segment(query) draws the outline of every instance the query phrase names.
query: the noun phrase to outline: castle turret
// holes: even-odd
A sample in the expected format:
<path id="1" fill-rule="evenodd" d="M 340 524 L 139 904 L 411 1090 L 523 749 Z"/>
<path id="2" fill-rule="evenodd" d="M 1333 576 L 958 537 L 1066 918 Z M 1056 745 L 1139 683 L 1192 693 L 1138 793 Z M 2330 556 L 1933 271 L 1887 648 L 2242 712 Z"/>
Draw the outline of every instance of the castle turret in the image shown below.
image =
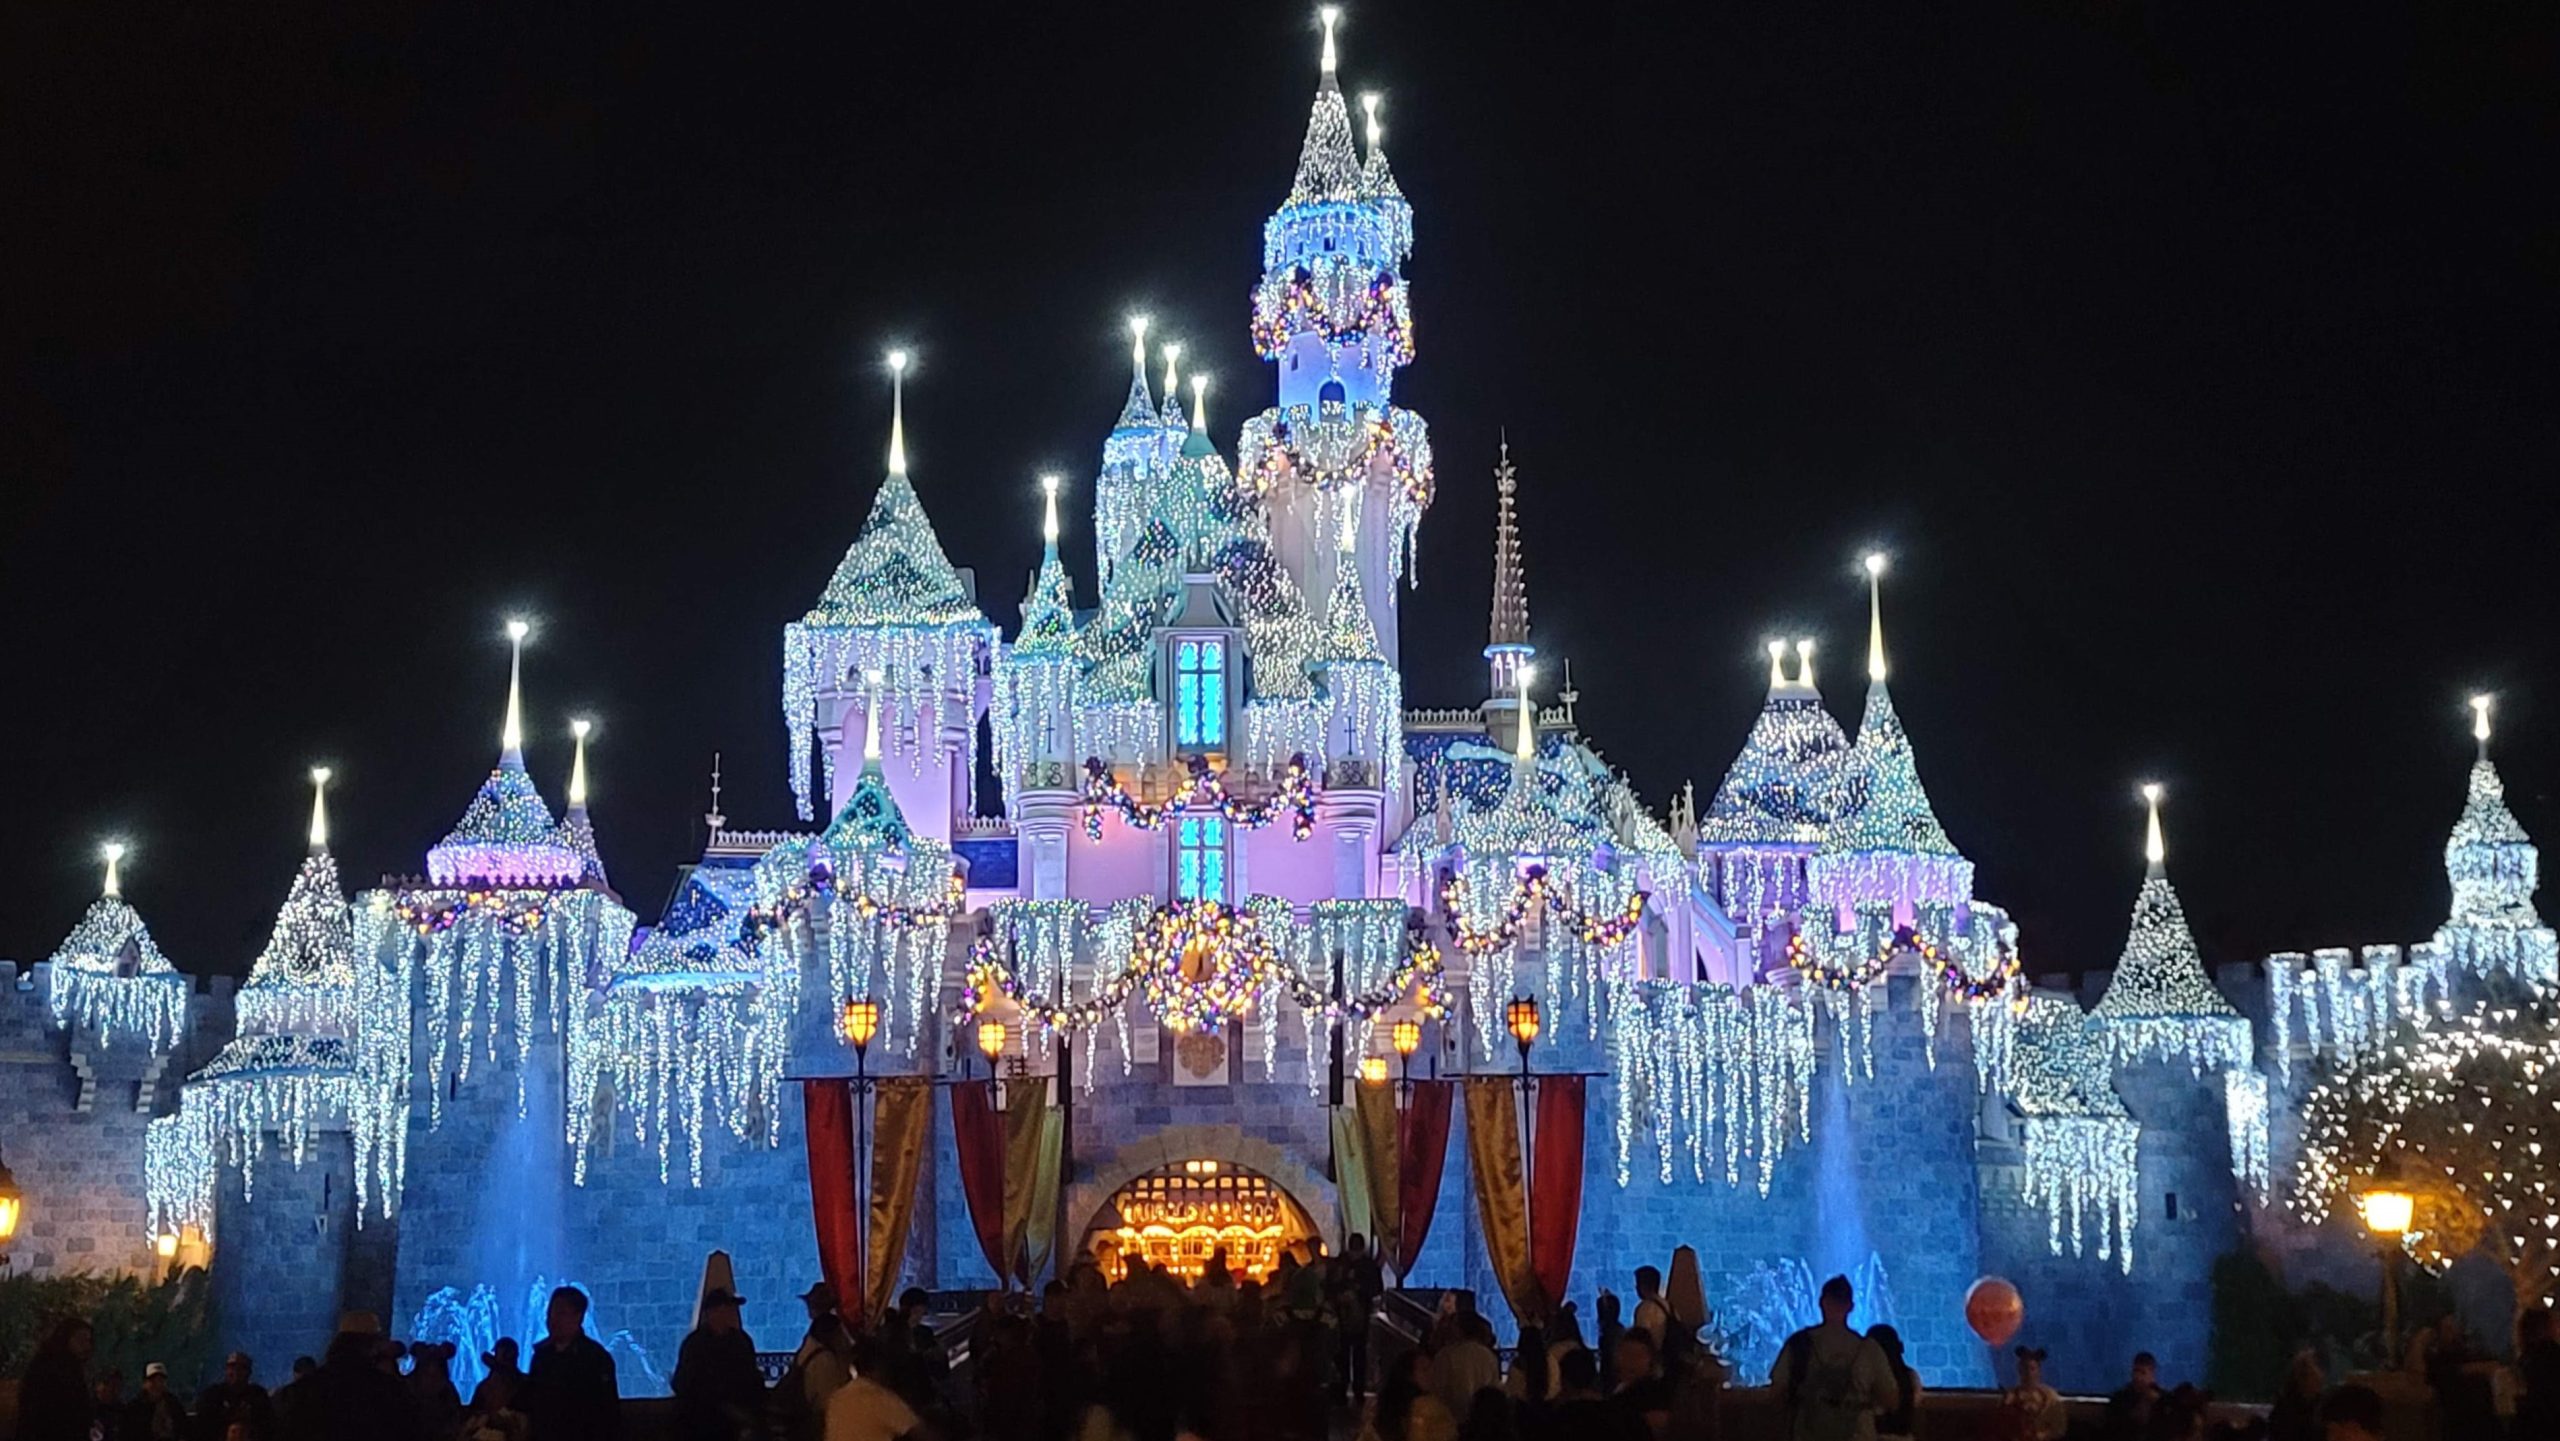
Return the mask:
<path id="1" fill-rule="evenodd" d="M 2183 1058 L 2194 1072 L 2210 1067 L 2244 1067 L 2250 1062 L 2250 1025 L 2212 984 L 2165 868 L 2165 847 L 2160 812 L 2161 786 L 2147 783 L 2142 790 L 2148 809 L 2145 851 L 2146 873 L 2136 899 L 2126 944 L 2103 997 L 2091 1012 L 2091 1020 L 2112 1056 L 2121 1063 Z"/>
<path id="2" fill-rule="evenodd" d="M 1950 841 L 1918 776 L 1912 746 L 1894 708 L 1886 680 L 1887 666 L 1881 619 L 1880 584 L 1886 561 L 1882 554 L 1870 554 L 1864 561 L 1870 587 L 1869 685 L 1862 722 L 1844 767 L 1840 814 L 1826 830 L 1807 868 L 1812 904 L 1835 910 L 1844 929 L 1858 907 L 1887 909 L 1898 923 L 1910 924 L 1922 910 L 1949 913 L 1972 900 L 1972 866 Z"/>
<path id="3" fill-rule="evenodd" d="M 903 375 L 909 357 L 901 350 L 888 356 L 894 390 L 887 474 L 865 522 L 813 609 L 785 630 L 783 703 L 792 742 L 790 777 L 801 818 L 814 818 L 809 758 L 813 743 L 823 752 L 831 811 L 841 796 L 837 779 L 848 736 L 860 734 L 862 712 L 874 702 L 888 707 L 888 751 L 902 760 L 896 784 L 926 832 L 947 839 L 957 817 L 972 812 L 977 763 L 977 717 L 985 699 L 979 683 L 990 664 L 996 631 L 976 606 L 971 583 L 949 560 L 908 476 L 903 425 Z M 885 678 L 875 696 L 846 681 L 874 669 Z"/>
<path id="4" fill-rule="evenodd" d="M 2544 925 L 2532 899 L 2538 885 L 2538 850 L 2507 806 L 2502 779 L 2488 754 L 2493 697 L 2482 695 L 2471 698 L 2477 754 L 2468 776 L 2464 808 L 2446 842 L 2445 861 L 2452 894 L 2451 911 L 2435 939 L 2455 963 L 2478 975 L 2504 974 L 2549 985 L 2560 978 L 2560 948 L 2550 927 Z"/>
<path id="5" fill-rule="evenodd" d="M 1700 874 L 1738 936 L 1759 938 L 1774 916 L 1799 909 L 1807 898 L 1805 867 L 1842 808 L 1849 741 L 1823 704 L 1813 673 L 1813 642 L 1799 639 L 1795 646 L 1796 670 L 1789 674 L 1785 642 L 1771 640 L 1768 696 L 1739 755 L 1728 769 L 1699 824 Z M 1754 956 L 1746 971 L 1767 958 Z"/>
<path id="6" fill-rule="evenodd" d="M 1432 467 L 1427 428 L 1419 417 L 1390 403 L 1395 371 L 1413 358 L 1412 323 L 1401 266 L 1412 248 L 1411 211 L 1389 172 L 1373 105 L 1367 162 L 1356 149 L 1349 110 L 1339 87 L 1334 32 L 1340 10 L 1326 6 L 1319 83 L 1290 191 L 1264 228 L 1264 275 L 1254 290 L 1252 332 L 1258 353 L 1277 366 L 1278 404 L 1248 421 L 1238 444 L 1237 472 L 1272 508 L 1272 532 L 1283 563 L 1304 595 L 1328 594 L 1344 549 L 1329 542 L 1348 530 L 1373 628 L 1390 665 L 1399 657 L 1395 581 L 1406 576 L 1420 519 L 1432 499 Z"/>
<path id="7" fill-rule="evenodd" d="M 1508 454 L 1507 435 L 1502 441 L 1495 476 L 1497 511 L 1489 640 L 1484 652 L 1489 664 L 1489 685 L 1485 707 L 1487 731 L 1498 739 L 1505 728 L 1517 730 L 1523 723 L 1534 726 L 1534 718 L 1518 709 L 1519 673 L 1534 661 L 1536 650 L 1530 639 L 1529 607 L 1520 535 L 1515 516 L 1516 470 Z"/>
<path id="8" fill-rule="evenodd" d="M 1096 476 L 1094 494 L 1094 535 L 1097 585 L 1107 583 L 1114 566 L 1130 544 L 1151 505 L 1153 481 L 1161 476 L 1166 458 L 1163 442 L 1165 427 L 1148 385 L 1146 338 L 1151 321 L 1145 315 L 1130 318 L 1132 368 L 1128 393 L 1118 419 L 1104 441 L 1101 467 Z"/>
<path id="9" fill-rule="evenodd" d="M 996 767 L 1010 809 L 1018 815 L 1024 790 L 1071 790 L 1075 782 L 1075 735 L 1076 629 L 1071 582 L 1059 557 L 1058 475 L 1043 475 L 1043 557 L 1021 605 L 1021 627 L 1015 639 L 1003 649 L 997 666 L 990 715 Z"/>
<path id="10" fill-rule="evenodd" d="M 119 1037 L 137 1038 L 147 1053 L 157 1058 L 175 1048 L 186 1025 L 187 984 L 155 942 L 141 916 L 121 895 L 121 863 L 128 850 L 121 842 L 103 846 L 104 876 L 101 893 L 57 948 L 50 960 L 48 1002 L 55 1027 L 93 1030 L 101 1047 L 111 1049 Z"/>

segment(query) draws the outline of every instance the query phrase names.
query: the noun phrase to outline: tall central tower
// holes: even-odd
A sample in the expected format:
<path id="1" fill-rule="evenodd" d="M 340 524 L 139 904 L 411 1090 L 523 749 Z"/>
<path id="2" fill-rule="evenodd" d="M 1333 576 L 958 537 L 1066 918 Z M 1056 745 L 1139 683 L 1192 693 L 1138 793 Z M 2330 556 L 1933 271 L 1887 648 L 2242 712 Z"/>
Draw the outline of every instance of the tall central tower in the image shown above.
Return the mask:
<path id="1" fill-rule="evenodd" d="M 1278 404 L 1246 422 L 1238 447 L 1239 475 L 1265 497 L 1276 552 L 1312 608 L 1325 603 L 1345 562 L 1358 565 L 1361 599 L 1389 664 L 1400 657 L 1396 582 L 1406 576 L 1418 524 L 1432 497 L 1432 463 L 1427 429 L 1421 418 L 1390 403 L 1395 373 L 1413 357 L 1412 319 L 1401 266 L 1412 248 L 1412 213 L 1386 164 L 1375 96 L 1366 97 L 1366 159 L 1356 147 L 1351 113 L 1339 86 L 1333 29 L 1339 11 L 1327 6 L 1319 84 L 1290 193 L 1264 227 L 1263 276 L 1254 291 L 1252 329 L 1257 352 L 1277 366 Z"/>

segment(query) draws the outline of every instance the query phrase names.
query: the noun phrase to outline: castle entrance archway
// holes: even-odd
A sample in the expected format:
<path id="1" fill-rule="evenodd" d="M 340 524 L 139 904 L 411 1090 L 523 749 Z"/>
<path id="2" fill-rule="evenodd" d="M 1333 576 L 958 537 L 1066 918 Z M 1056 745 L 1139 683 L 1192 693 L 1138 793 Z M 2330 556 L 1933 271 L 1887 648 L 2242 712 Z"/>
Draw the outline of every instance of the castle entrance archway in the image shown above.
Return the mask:
<path id="1" fill-rule="evenodd" d="M 1266 1280 L 1289 1251 L 1310 1257 L 1322 1243 L 1322 1234 L 1302 1204 L 1274 1179 L 1246 1166 L 1212 1157 L 1189 1157 L 1128 1178 L 1093 1212 L 1081 1246 L 1114 1283 L 1125 1277 L 1130 1260 L 1141 1257 L 1189 1284 L 1198 1280 L 1212 1257 L 1222 1253 L 1230 1273 L 1241 1279 Z"/>

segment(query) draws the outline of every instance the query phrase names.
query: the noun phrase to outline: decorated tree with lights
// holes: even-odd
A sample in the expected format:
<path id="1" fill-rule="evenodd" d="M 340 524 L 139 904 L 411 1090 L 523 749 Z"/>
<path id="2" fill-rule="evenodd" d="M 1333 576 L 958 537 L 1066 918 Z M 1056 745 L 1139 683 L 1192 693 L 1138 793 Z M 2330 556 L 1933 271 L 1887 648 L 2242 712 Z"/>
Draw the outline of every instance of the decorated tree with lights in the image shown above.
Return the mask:
<path id="1" fill-rule="evenodd" d="M 2365 1192 L 2383 1186 L 2410 1194 L 2417 1204 L 2403 1245 L 2433 1271 L 2477 1250 L 2508 1271 L 2519 1305 L 2550 1305 L 2560 1286 L 2560 1020 L 2547 996 L 2488 1000 L 2427 1026 L 2404 1026 L 2374 1057 L 2341 1065 L 2316 1084 L 2303 1106 L 2303 1143 L 2293 1179 L 2296 1212 L 2313 1223 Z"/>

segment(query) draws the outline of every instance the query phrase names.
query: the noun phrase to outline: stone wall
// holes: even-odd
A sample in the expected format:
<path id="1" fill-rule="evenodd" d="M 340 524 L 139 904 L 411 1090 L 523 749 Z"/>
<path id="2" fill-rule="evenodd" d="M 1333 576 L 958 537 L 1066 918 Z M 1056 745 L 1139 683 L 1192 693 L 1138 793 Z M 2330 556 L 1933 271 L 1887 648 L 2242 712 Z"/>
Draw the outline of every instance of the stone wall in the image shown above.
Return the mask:
<path id="1" fill-rule="evenodd" d="M 159 1266 L 149 1244 L 142 1172 L 145 1130 L 154 1113 L 175 1107 L 175 1081 L 191 1057 L 228 1034 L 229 981 L 206 984 L 191 1003 L 188 1033 L 175 1053 L 154 1060 L 130 1034 L 102 1046 L 92 1034 L 54 1029 L 48 1009 L 48 964 L 23 967 L 0 963 L 0 1153 L 25 1194 L 24 1220 L 9 1252 L 13 1270 L 38 1274 L 93 1273 L 151 1275 Z"/>
<path id="2" fill-rule="evenodd" d="M 241 1170 L 225 1166 L 217 1184 L 217 1233 L 211 1279 L 222 1344 L 215 1354 L 238 1348 L 249 1352 L 262 1379 L 270 1385 L 283 1380 L 295 1355 L 321 1355 L 342 1310 L 370 1308 L 347 1305 L 348 1254 L 356 1232 L 352 1146 L 341 1130 L 313 1137 L 301 1165 L 294 1165 L 290 1152 L 270 1142 L 260 1156 L 245 1196 Z M 377 1215 L 366 1218 L 368 1226 L 384 1225 Z"/>

